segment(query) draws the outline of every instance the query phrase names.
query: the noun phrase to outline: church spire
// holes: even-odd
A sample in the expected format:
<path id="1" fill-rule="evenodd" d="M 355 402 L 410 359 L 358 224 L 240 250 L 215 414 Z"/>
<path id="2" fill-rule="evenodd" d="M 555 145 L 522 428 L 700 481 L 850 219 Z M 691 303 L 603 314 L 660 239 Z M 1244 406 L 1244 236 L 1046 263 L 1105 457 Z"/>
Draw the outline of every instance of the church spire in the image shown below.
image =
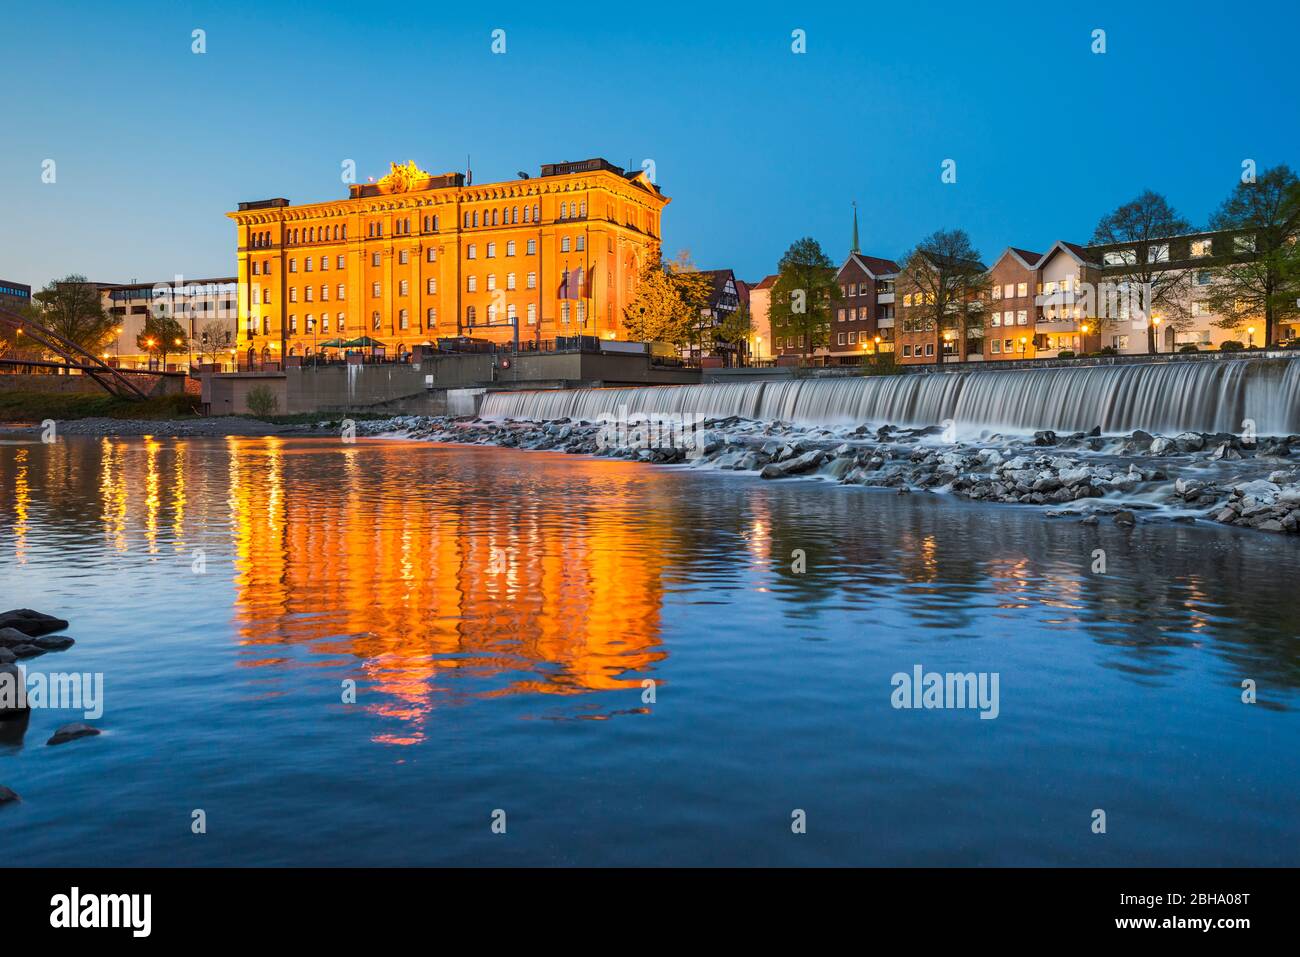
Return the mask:
<path id="1" fill-rule="evenodd" d="M 860 252 L 859 243 L 859 237 L 856 201 L 853 201 L 853 223 L 851 251 L 855 253 Z"/>

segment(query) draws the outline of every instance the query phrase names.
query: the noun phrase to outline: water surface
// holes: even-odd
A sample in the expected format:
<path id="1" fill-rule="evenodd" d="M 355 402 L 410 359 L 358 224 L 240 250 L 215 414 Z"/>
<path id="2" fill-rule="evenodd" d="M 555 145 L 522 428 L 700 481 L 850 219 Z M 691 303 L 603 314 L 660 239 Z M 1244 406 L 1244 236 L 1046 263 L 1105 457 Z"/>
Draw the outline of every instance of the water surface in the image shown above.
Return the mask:
<path id="1" fill-rule="evenodd" d="M 25 800 L 0 812 L 11 864 L 1299 864 L 1296 546 L 1282 538 L 1205 525 L 1085 526 L 1030 510 L 802 481 L 784 482 L 547 453 L 389 441 L 72 439 L 0 445 L 2 601 L 69 617 L 75 648 L 28 662 L 31 670 L 104 672 L 103 736 L 49 749 L 42 742 L 72 713 L 36 710 L 24 734 L 0 740 L 0 780 Z M 890 677 L 920 664 L 927 670 L 1000 674 L 1000 716 L 982 721 L 974 710 L 894 710 Z M 1257 682 L 1259 703 L 1242 703 L 1242 680 Z M 1107 834 L 1091 833 L 1093 809 L 1106 810 Z M 794 809 L 807 812 L 807 834 L 790 832 Z M 206 812 L 207 834 L 190 833 L 193 810 Z M 506 811 L 507 834 L 490 831 L 494 810 Z M 1097 548 L 1105 551 L 1106 573 L 1092 573 Z"/>

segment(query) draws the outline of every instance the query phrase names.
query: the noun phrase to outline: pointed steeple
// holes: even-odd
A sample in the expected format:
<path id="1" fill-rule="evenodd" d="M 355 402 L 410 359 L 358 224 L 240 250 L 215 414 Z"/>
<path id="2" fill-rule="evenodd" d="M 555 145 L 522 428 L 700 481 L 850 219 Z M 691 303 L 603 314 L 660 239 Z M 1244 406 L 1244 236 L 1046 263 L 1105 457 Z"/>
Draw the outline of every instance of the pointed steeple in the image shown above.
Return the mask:
<path id="1" fill-rule="evenodd" d="M 853 226 L 851 251 L 855 253 L 860 252 L 859 241 L 858 220 L 857 216 L 856 201 L 853 201 Z"/>

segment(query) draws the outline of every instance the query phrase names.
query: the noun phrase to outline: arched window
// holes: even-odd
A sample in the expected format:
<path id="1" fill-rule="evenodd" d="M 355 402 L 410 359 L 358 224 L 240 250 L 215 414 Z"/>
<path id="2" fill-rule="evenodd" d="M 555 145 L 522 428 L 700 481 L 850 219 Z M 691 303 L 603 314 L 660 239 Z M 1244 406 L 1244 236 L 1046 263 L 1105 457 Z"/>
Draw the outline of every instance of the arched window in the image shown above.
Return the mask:
<path id="1" fill-rule="evenodd" d="M 372 329 L 376 331 L 380 329 L 381 321 L 381 317 L 379 311 L 374 311 L 372 314 Z"/>
<path id="2" fill-rule="evenodd" d="M 523 212 L 523 223 L 530 223 L 530 211 L 529 207 L 525 206 Z"/>
<path id="3" fill-rule="evenodd" d="M 466 308 L 466 319 L 467 325 L 472 326 L 475 324 L 476 316 L 476 306 L 471 305 Z"/>

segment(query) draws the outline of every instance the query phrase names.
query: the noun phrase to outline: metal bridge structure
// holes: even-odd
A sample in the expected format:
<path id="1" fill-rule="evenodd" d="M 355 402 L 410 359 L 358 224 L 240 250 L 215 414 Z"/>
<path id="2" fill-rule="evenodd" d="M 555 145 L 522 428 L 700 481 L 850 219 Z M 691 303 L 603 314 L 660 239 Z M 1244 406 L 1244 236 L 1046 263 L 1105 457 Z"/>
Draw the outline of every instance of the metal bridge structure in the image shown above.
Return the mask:
<path id="1" fill-rule="evenodd" d="M 0 306 L 0 325 L 17 330 L 27 339 L 61 358 L 65 368 L 76 369 L 90 377 L 109 394 L 127 398 L 146 399 L 147 393 L 116 369 L 76 343 L 28 317 Z"/>

